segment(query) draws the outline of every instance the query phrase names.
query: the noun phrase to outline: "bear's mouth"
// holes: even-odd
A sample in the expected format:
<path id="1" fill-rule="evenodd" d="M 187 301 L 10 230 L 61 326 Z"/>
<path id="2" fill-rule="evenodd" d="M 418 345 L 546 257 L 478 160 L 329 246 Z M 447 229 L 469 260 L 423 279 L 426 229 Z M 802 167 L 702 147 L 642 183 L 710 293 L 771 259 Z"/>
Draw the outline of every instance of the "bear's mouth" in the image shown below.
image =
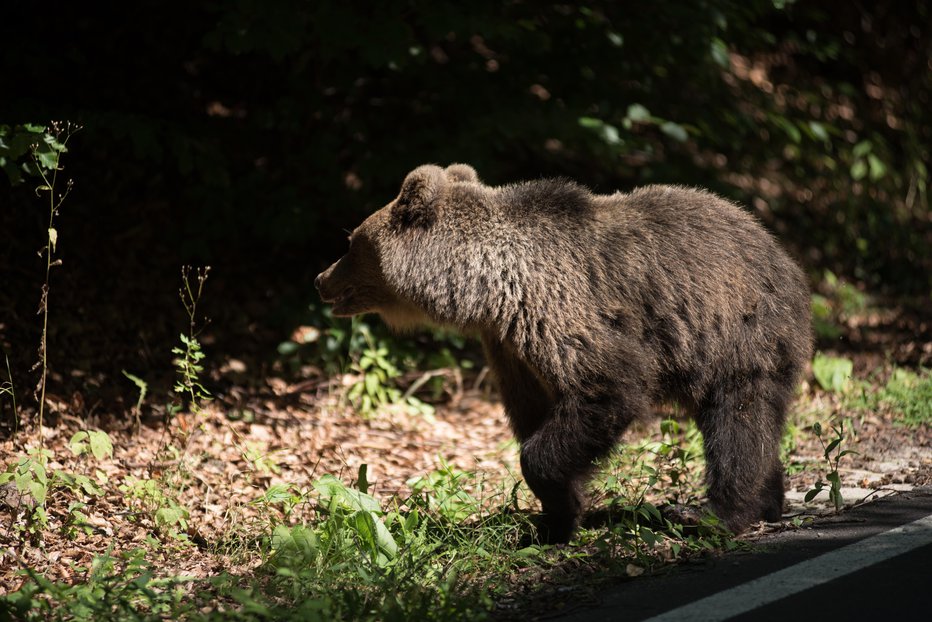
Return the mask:
<path id="1" fill-rule="evenodd" d="M 338 295 L 329 298 L 324 298 L 325 303 L 331 304 L 333 315 L 337 317 L 348 317 L 356 314 L 352 309 L 352 297 L 354 293 L 354 288 L 350 286 L 341 291 Z"/>

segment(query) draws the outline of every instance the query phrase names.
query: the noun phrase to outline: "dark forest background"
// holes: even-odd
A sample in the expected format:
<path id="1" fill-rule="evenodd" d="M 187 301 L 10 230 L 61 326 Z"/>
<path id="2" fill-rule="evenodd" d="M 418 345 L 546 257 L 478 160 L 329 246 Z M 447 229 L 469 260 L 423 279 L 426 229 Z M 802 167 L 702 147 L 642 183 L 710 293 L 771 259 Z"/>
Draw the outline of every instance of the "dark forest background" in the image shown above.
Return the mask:
<path id="1" fill-rule="evenodd" d="M 602 193 L 655 182 L 702 185 L 743 203 L 786 243 L 807 270 L 817 291 L 836 275 L 880 299 L 927 308 L 932 281 L 932 232 L 928 189 L 932 118 L 932 2 L 769 1 L 611 2 L 325 2 L 238 0 L 184 3 L 7 3 L 0 18 L 0 163 L 8 175 L 0 175 L 0 343 L 10 359 L 14 384 L 35 386 L 33 363 L 42 325 L 36 313 L 42 289 L 48 212 L 37 198 L 27 156 L 12 148 L 21 124 L 68 120 L 81 124 L 61 162 L 74 185 L 57 218 L 59 266 L 52 271 L 49 299 L 50 392 L 90 385 L 100 394 L 127 392 L 123 368 L 153 380 L 172 376 L 170 346 L 188 322 L 177 295 L 182 264 L 213 266 L 201 311 L 213 320 L 201 337 L 216 361 L 235 356 L 260 371 L 283 355 L 277 347 L 299 326 L 326 322 L 312 286 L 314 275 L 345 251 L 345 230 L 394 197 L 406 172 L 422 163 L 470 162 L 490 185 L 550 176 L 568 176 Z"/>

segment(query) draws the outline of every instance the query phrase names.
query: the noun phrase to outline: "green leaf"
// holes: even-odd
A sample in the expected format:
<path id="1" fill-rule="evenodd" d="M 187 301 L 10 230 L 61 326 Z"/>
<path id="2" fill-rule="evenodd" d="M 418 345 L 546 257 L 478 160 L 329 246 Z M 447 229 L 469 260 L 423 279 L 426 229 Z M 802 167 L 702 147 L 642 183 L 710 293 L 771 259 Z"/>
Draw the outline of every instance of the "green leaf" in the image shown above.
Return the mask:
<path id="1" fill-rule="evenodd" d="M 334 476 L 328 474 L 313 483 L 313 487 L 319 492 L 321 504 L 331 510 L 341 508 L 356 511 L 378 512 L 382 510 L 377 501 L 371 496 L 349 488 Z"/>
<path id="2" fill-rule="evenodd" d="M 671 121 L 665 121 L 660 126 L 660 130 L 665 134 L 680 142 L 685 142 L 688 138 L 688 132 L 680 125 Z"/>
<path id="3" fill-rule="evenodd" d="M 866 140 L 860 142 L 853 148 L 852 152 L 855 158 L 859 158 L 863 157 L 872 151 L 872 145 L 870 141 Z"/>
<path id="4" fill-rule="evenodd" d="M 365 387 L 366 393 L 371 396 L 375 396 L 377 394 L 379 386 L 379 380 L 377 374 L 367 373 L 364 378 Z"/>
<path id="5" fill-rule="evenodd" d="M 89 440 L 91 451 L 96 459 L 101 460 L 106 457 L 112 457 L 113 453 L 113 447 L 109 435 L 105 432 L 97 430 L 89 431 Z"/>
<path id="6" fill-rule="evenodd" d="M 875 182 L 885 176 L 887 169 L 886 165 L 875 155 L 872 153 L 867 156 L 869 165 L 870 179 Z"/>
<path id="7" fill-rule="evenodd" d="M 359 491 L 364 494 L 367 493 L 369 484 L 367 478 L 367 464 L 363 463 L 365 464 L 361 464 L 358 470 L 357 481 L 357 487 Z"/>
<path id="8" fill-rule="evenodd" d="M 640 104 L 636 103 L 630 105 L 627 110 L 626 119 L 632 122 L 638 123 L 649 122 L 651 119 L 651 115 L 647 108 Z"/>
<path id="9" fill-rule="evenodd" d="M 88 446 L 87 440 L 88 438 L 88 431 L 79 431 L 74 434 L 68 442 L 67 446 L 74 456 L 78 456 L 82 455 L 87 450 Z"/>
<path id="10" fill-rule="evenodd" d="M 127 378 L 134 383 L 139 390 L 140 396 L 138 402 L 142 402 L 145 398 L 148 388 L 148 384 L 142 379 L 130 373 L 125 370 L 122 370 L 122 374 Z"/>
<path id="11" fill-rule="evenodd" d="M 59 153 L 53 150 L 53 151 L 36 152 L 36 156 L 41 166 L 50 170 L 57 168 L 59 159 Z"/>
<path id="12" fill-rule="evenodd" d="M 156 525 L 170 527 L 179 523 L 183 517 L 183 511 L 181 508 L 173 507 L 164 507 L 156 510 L 154 517 Z"/>
<path id="13" fill-rule="evenodd" d="M 850 173 L 851 176 L 854 181 L 858 181 L 864 177 L 867 172 L 867 166 L 863 160 L 858 160 L 851 166 Z"/>
<path id="14" fill-rule="evenodd" d="M 808 123 L 810 131 L 815 138 L 824 142 L 828 141 L 829 137 L 828 133 L 823 124 L 815 121 L 811 121 Z"/>
<path id="15" fill-rule="evenodd" d="M 37 504 L 41 505 L 45 503 L 47 492 L 47 487 L 44 483 L 37 481 L 30 481 L 27 486 L 27 489 Z"/>
<path id="16" fill-rule="evenodd" d="M 822 489 L 818 487 L 812 489 L 807 492 L 804 498 L 805 502 L 809 502 L 817 496 Z"/>
<path id="17" fill-rule="evenodd" d="M 710 47 L 710 53 L 714 62 L 721 67 L 727 69 L 730 65 L 730 60 L 727 46 L 724 41 L 716 37 L 712 39 Z"/>
<path id="18" fill-rule="evenodd" d="M 284 341 L 277 345 L 277 350 L 280 355 L 287 356 L 291 355 L 298 351 L 299 345 L 292 341 Z"/>
<path id="19" fill-rule="evenodd" d="M 813 372 L 818 382 L 824 390 L 834 392 L 843 392 L 847 387 L 853 371 L 853 364 L 851 360 L 843 358 L 827 356 L 820 353 L 816 355 L 813 361 Z"/>

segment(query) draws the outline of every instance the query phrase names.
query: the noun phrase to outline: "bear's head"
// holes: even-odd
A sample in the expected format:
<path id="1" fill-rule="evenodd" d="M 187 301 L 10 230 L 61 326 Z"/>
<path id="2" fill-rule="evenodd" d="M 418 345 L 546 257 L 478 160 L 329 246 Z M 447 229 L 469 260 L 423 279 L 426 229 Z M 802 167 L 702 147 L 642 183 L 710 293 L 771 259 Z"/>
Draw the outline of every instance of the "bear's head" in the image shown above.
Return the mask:
<path id="1" fill-rule="evenodd" d="M 387 263 L 397 267 L 399 259 L 399 237 L 414 240 L 425 235 L 434 225 L 449 203 L 448 197 L 450 187 L 458 182 L 480 183 L 475 170 L 465 164 L 453 164 L 445 169 L 434 165 L 423 165 L 408 174 L 396 199 L 373 214 L 354 230 L 349 238 L 350 247 L 347 253 L 318 276 L 314 282 L 323 301 L 332 304 L 333 315 L 345 317 L 366 313 L 379 313 L 388 324 L 397 329 L 404 329 L 430 321 L 419 304 L 403 291 L 404 287 L 397 279 L 386 273 Z"/>

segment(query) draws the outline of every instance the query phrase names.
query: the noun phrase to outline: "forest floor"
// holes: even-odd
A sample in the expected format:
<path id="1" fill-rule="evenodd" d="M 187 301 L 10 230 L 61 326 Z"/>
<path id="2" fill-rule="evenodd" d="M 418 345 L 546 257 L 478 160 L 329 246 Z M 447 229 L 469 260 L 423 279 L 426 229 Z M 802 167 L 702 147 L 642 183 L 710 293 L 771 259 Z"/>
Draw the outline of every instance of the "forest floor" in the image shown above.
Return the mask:
<path id="1" fill-rule="evenodd" d="M 104 414 L 85 407 L 82 395 L 50 398 L 56 425 L 23 429 L 0 443 L 0 454 L 9 473 L 18 465 L 20 479 L 0 486 L 0 595 L 14 593 L 30 579 L 22 573 L 26 567 L 52 582 L 71 584 L 87 581 L 97 556 L 142 550 L 164 576 L 211 577 L 223 572 L 247 577 L 268 560 L 259 541 L 272 523 L 312 521 L 315 509 L 302 501 L 292 508 L 266 503 L 270 491 L 309 491 L 326 473 L 356 487 L 365 479 L 368 493 L 387 507 L 410 494 L 416 478 L 451 469 L 470 473 L 463 486 L 476 495 L 515 493 L 520 477 L 517 448 L 491 385 L 475 375 L 449 392 L 450 396 L 427 415 L 402 406 L 389 406 L 364 419 L 347 401 L 345 388 L 359 380 L 352 375 L 296 381 L 272 375 L 255 382 L 229 385 L 197 413 L 166 417 L 157 410 L 136 429 L 131 413 Z M 782 524 L 761 525 L 741 538 L 747 540 L 764 531 L 791 528 L 803 519 L 836 511 L 828 499 L 829 473 L 837 473 L 844 504 L 859 503 L 915 486 L 932 484 L 932 377 L 920 367 L 897 365 L 898 359 L 927 365 L 932 347 L 928 324 L 914 328 L 908 346 L 897 336 L 872 348 L 847 348 L 839 352 L 853 363 L 853 375 L 846 384 L 826 389 L 809 374 L 794 405 L 784 440 L 787 500 Z M 647 447 L 652 442 L 688 446 L 689 434 L 673 435 L 658 422 L 671 413 L 661 410 L 657 420 L 641 422 L 626 433 L 623 446 Z M 701 458 L 683 461 L 693 489 L 700 488 L 702 465 Z M 536 502 L 523 486 L 515 500 L 522 509 L 534 511 Z M 594 488 L 588 511 L 599 510 L 606 497 Z M 521 587 L 500 599 L 521 608 Z M 242 363 L 228 360 L 219 372 L 242 373 Z M 666 491 L 652 488 L 647 500 L 662 504 Z M 827 486 L 816 498 L 805 501 L 818 480 Z M 104 439 L 79 433 L 106 430 L 112 451 Z M 42 478 L 35 471 L 40 449 L 45 452 Z M 537 588 L 551 580 L 544 572 Z M 36 506 L 44 509 L 44 517 L 35 516 Z M 607 470 L 594 479 L 604 481 Z"/>

